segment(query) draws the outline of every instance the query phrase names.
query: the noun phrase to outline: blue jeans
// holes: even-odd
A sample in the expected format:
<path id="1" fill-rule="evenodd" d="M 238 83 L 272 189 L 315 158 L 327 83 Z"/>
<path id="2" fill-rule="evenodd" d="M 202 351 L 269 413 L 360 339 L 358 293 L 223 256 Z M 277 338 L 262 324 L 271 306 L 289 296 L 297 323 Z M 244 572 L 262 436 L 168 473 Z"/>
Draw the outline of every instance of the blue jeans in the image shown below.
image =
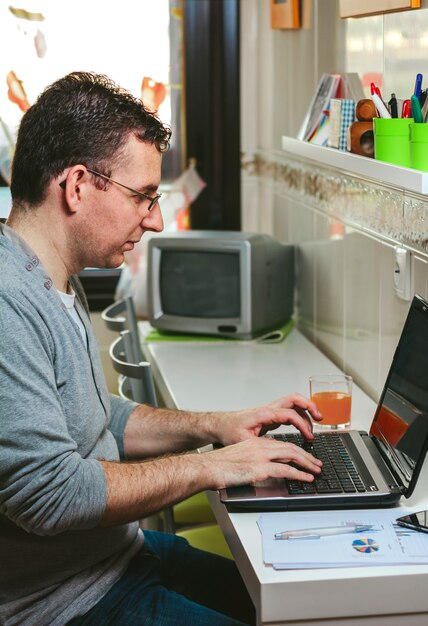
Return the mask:
<path id="1" fill-rule="evenodd" d="M 101 600 L 97 605 L 84 615 L 69 622 L 69 626 L 224 626 L 238 626 L 255 623 L 255 614 L 253 606 L 234 562 L 228 559 L 190 547 L 186 539 L 170 534 L 145 531 L 145 543 L 141 550 L 132 560 L 123 576 Z"/>

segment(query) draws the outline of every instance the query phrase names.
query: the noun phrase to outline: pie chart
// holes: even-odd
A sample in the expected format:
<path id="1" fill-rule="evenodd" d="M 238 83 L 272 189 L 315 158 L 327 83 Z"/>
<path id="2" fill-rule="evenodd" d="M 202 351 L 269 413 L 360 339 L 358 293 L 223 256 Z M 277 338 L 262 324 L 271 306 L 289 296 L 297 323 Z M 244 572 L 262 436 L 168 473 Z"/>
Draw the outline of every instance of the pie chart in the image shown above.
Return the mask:
<path id="1" fill-rule="evenodd" d="M 360 538 L 362 539 L 357 539 L 352 542 L 352 546 L 357 552 L 364 553 L 371 553 L 379 551 L 379 546 L 374 539 L 368 538 Z"/>

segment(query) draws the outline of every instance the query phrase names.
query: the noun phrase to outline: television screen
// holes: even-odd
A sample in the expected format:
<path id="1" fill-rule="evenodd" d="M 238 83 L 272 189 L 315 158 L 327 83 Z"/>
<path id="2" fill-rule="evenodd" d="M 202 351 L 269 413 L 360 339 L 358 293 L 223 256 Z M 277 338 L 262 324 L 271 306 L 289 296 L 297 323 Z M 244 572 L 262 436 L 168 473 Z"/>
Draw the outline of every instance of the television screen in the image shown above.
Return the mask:
<path id="1" fill-rule="evenodd" d="M 172 249 L 163 251 L 160 268 L 161 299 L 164 313 L 168 315 L 174 315 L 186 317 L 211 318 L 239 318 L 241 309 L 240 296 L 240 271 L 239 252 L 200 251 L 189 251 L 181 249 Z"/>
<path id="2" fill-rule="evenodd" d="M 269 331 L 277 329 L 290 319 L 293 311 L 294 293 L 294 248 L 279 242 L 267 234 L 230 231 L 184 231 L 163 236 L 151 237 L 148 246 L 148 303 L 149 321 L 153 327 L 166 332 L 218 335 L 243 339 L 250 339 Z"/>

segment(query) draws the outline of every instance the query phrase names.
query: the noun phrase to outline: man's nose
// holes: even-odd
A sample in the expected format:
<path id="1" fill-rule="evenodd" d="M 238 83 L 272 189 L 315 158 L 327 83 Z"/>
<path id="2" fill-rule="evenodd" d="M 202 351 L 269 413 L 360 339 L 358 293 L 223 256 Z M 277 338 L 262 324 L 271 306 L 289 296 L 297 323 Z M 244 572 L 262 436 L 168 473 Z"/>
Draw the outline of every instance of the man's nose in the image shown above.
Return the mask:
<path id="1" fill-rule="evenodd" d="M 144 230 L 148 230 L 156 232 L 161 232 L 164 228 L 164 224 L 161 211 L 160 204 L 161 203 L 157 202 L 151 211 L 143 218 L 142 223 Z"/>

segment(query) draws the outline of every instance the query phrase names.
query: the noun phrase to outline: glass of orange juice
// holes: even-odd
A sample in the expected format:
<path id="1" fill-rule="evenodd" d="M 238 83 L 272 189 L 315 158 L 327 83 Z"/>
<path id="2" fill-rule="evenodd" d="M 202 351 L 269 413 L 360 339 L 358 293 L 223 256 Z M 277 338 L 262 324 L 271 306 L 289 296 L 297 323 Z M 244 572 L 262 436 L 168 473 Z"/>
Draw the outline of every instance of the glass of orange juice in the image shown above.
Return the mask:
<path id="1" fill-rule="evenodd" d="M 309 379 L 310 393 L 310 398 L 317 406 L 323 417 L 323 421 L 316 424 L 316 425 L 323 428 L 334 429 L 344 428 L 349 426 L 351 421 L 352 378 L 353 377 L 343 374 L 327 374 L 312 376 Z"/>

